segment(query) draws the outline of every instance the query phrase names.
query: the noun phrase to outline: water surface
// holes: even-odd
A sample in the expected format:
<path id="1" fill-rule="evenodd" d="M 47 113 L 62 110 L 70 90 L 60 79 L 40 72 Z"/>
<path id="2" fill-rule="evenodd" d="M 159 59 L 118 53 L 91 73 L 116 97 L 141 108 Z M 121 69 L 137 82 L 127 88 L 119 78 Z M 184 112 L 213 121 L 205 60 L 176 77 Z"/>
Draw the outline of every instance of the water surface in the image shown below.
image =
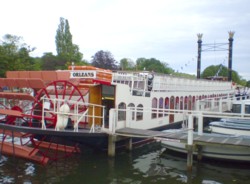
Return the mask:
<path id="1" fill-rule="evenodd" d="M 131 152 L 122 151 L 118 151 L 114 159 L 108 158 L 106 152 L 95 152 L 92 150 L 86 149 L 86 151 L 80 155 L 54 162 L 44 166 L 21 159 L 3 156 L 1 157 L 0 166 L 0 183 L 19 183 L 28 184 L 45 183 L 49 184 L 54 183 L 67 184 L 71 183 L 78 184 L 93 184 L 145 184 L 151 183 L 164 184 L 179 184 L 183 183 L 194 184 L 250 184 L 250 165 L 246 163 L 223 162 L 212 160 L 204 160 L 201 162 L 194 161 L 193 169 L 192 172 L 188 172 L 186 168 L 186 157 L 172 152 L 166 151 L 157 143 L 155 143 L 135 149 Z"/>

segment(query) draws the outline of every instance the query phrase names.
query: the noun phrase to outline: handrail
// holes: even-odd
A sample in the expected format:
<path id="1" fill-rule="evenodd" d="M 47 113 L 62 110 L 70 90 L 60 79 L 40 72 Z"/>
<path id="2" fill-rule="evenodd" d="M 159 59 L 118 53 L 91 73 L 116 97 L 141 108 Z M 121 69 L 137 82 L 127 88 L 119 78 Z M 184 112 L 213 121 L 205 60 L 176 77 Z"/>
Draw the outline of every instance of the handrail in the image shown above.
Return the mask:
<path id="1" fill-rule="evenodd" d="M 214 106 L 210 106 L 210 109 L 203 109 L 193 110 L 184 109 L 182 110 L 178 109 L 174 109 L 152 108 L 146 108 L 140 109 L 133 107 L 134 108 L 120 109 L 114 108 L 110 110 L 109 129 L 110 134 L 115 134 L 116 130 L 120 128 L 123 126 L 125 126 L 121 128 L 129 127 L 127 128 L 132 128 L 132 115 L 138 113 L 136 112 L 151 113 L 149 114 L 156 113 L 158 117 L 159 113 L 163 114 L 174 114 L 178 115 L 183 114 L 183 121 L 187 121 L 189 116 L 195 117 L 199 118 L 200 116 L 203 117 L 224 118 L 246 119 L 250 121 L 250 114 L 242 113 L 222 112 L 222 107 L 217 107 L 220 111 L 216 110 L 214 112 L 212 108 L 217 108 Z M 227 108 L 231 107 L 232 103 L 235 102 L 235 98 L 230 98 L 226 99 L 220 98 L 217 102 L 214 99 L 214 103 L 218 103 L 219 106 L 223 105 L 228 106 Z M 119 120 L 119 116 L 118 118 L 119 113 L 117 112 L 125 112 L 126 116 L 125 119 Z M 120 125 L 119 122 L 124 122 Z M 226 104 L 223 103 L 226 102 Z"/>
<path id="2" fill-rule="evenodd" d="M 104 119 L 104 115 L 103 112 L 101 116 L 96 116 L 95 113 L 95 109 L 98 108 L 104 109 L 105 107 L 101 105 L 84 102 L 80 102 L 72 100 L 58 99 L 55 98 L 51 100 L 51 99 L 44 97 L 42 99 L 44 104 L 42 110 L 42 129 L 46 129 L 45 122 L 45 117 L 44 117 L 46 113 L 51 113 L 59 115 L 66 115 L 71 117 L 75 119 L 76 121 L 74 125 L 74 131 L 77 132 L 79 127 L 78 126 L 80 121 L 85 117 L 93 118 L 92 119 L 92 124 L 90 132 L 95 132 L 94 127 L 95 129 L 95 119 L 97 118 Z M 74 109 L 69 112 L 69 113 L 60 112 L 59 109 L 60 107 L 63 103 L 74 104 Z M 87 108 L 86 110 L 81 113 L 78 112 L 79 108 L 79 106 L 86 106 Z M 92 114 L 89 114 L 89 108 L 92 107 L 93 109 Z M 50 102 L 54 104 L 53 109 L 50 109 Z M 100 126 L 104 126 L 104 121 L 102 121 L 102 125 Z"/>

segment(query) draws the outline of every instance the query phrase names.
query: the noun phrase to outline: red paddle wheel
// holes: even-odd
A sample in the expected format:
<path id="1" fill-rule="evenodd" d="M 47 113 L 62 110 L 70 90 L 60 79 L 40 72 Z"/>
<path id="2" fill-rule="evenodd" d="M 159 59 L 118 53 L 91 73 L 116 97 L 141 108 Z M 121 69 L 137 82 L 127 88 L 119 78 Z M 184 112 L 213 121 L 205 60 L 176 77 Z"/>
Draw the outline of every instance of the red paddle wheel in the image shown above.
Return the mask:
<path id="1" fill-rule="evenodd" d="M 57 115 L 56 110 L 60 107 L 65 103 L 69 104 L 70 113 L 76 113 L 80 114 L 86 111 L 87 108 L 84 104 L 84 97 L 88 92 L 87 88 L 80 90 L 77 86 L 70 82 L 65 80 L 60 80 L 51 82 L 44 88 L 38 91 L 35 97 L 36 99 L 32 107 L 31 114 L 29 115 L 30 121 L 28 122 L 28 126 L 33 127 L 38 127 L 42 128 L 43 120 L 46 127 L 54 130 L 57 122 Z M 48 157 L 52 160 L 56 160 L 62 157 L 66 157 L 71 155 L 71 154 L 79 151 L 77 144 L 67 146 L 67 143 L 52 134 L 53 135 L 49 135 L 39 136 L 35 135 L 31 136 L 31 141 L 35 147 L 40 149 L 40 151 L 44 156 Z M 74 123 L 74 117 L 72 120 L 67 122 L 72 124 L 67 126 L 72 127 Z M 49 110 L 44 112 L 43 109 Z M 77 103 L 78 107 L 76 108 Z M 53 152 L 50 150 L 54 150 Z"/>
<path id="2" fill-rule="evenodd" d="M 84 97 L 87 98 L 88 91 L 87 87 L 81 89 L 74 83 L 69 81 L 69 79 L 63 80 L 46 81 L 49 83 L 45 85 L 44 79 L 33 78 L 27 79 L 14 77 L 16 78 L 4 79 L 0 79 L 0 85 L 5 86 L 21 88 L 26 87 L 34 89 L 35 97 L 34 97 L 29 94 L 18 92 L 17 93 L 11 92 L 0 92 L 0 99 L 5 99 L 4 102 L 0 103 L 0 122 L 6 124 L 13 126 L 23 126 L 38 128 L 42 128 L 43 120 L 47 129 L 55 130 L 58 115 L 56 109 L 66 103 L 69 104 L 70 113 L 80 114 L 86 111 L 87 107 L 86 106 Z M 34 160 L 43 163 L 47 163 L 48 159 L 53 160 L 57 160 L 61 158 L 67 157 L 75 153 L 80 151 L 77 144 L 75 143 L 68 145 L 68 142 L 61 141 L 63 137 L 53 133 L 44 135 L 42 134 L 34 134 L 11 131 L 7 134 L 5 129 L 0 129 L 4 137 L 0 143 L 4 149 L 0 150 L 8 154 L 14 151 L 10 148 L 12 148 L 6 140 L 6 136 L 18 137 L 23 138 L 21 137 L 29 138 L 29 143 L 32 143 L 33 148 L 22 145 L 14 145 L 16 149 L 20 152 L 20 157 Z M 81 123 L 86 123 L 87 119 L 83 119 Z M 39 157 L 35 153 L 39 153 L 43 157 Z M 46 76 L 46 72 L 39 74 Z M 73 117 L 71 123 L 76 121 Z M 46 112 L 42 111 L 45 109 L 50 110 Z M 31 158 L 31 154 L 35 158 Z M 17 153 L 15 152 L 11 154 Z"/>
<path id="3" fill-rule="evenodd" d="M 30 98 L 29 100 L 19 99 L 14 96 L 10 93 L 8 93 L 8 94 L 4 96 L 5 98 L 6 96 L 5 101 L 0 103 L 0 109 L 10 110 L 17 111 L 18 111 L 24 114 L 30 114 L 32 106 L 31 103 Z M 0 115 L 0 121 L 5 122 L 3 123 L 15 125 L 17 118 L 16 116 L 12 115 L 8 114 L 10 115 Z M 19 117 L 19 123 L 26 121 L 28 120 L 24 117 Z M 29 94 L 25 94 L 23 96 L 27 95 Z M 1 94 L 0 96 L 1 98 Z"/>
<path id="4" fill-rule="evenodd" d="M 54 81 L 50 83 L 44 88 L 39 90 L 36 95 L 35 97 L 36 99 L 33 105 L 30 116 L 32 121 L 28 122 L 30 126 L 41 127 L 42 125 L 42 109 L 45 108 L 50 109 L 54 109 L 59 107 L 65 103 L 66 102 L 72 101 L 76 102 L 69 105 L 70 109 L 72 113 L 75 109 L 76 104 L 79 102 L 82 104 L 84 104 L 84 97 L 87 93 L 88 91 L 87 89 L 79 90 L 77 86 L 76 86 L 72 83 L 68 81 L 62 80 L 58 80 L 60 81 Z M 44 118 L 46 126 L 46 127 L 50 127 L 54 128 L 56 124 L 57 118 L 57 114 L 52 112 L 48 113 L 44 113 Z M 78 114 L 82 113 L 87 109 L 85 105 L 83 105 L 79 109 L 78 107 L 77 112 Z M 47 99 L 44 102 L 43 99 Z"/>

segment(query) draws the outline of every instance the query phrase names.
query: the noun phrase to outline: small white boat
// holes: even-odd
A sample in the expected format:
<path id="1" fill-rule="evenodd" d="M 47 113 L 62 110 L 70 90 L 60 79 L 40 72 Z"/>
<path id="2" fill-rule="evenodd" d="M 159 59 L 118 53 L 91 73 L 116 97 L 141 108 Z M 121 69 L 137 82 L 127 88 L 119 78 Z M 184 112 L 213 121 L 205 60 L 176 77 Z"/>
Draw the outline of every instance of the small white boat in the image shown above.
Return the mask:
<path id="1" fill-rule="evenodd" d="M 203 147 L 202 145 L 202 156 L 205 157 L 215 159 L 225 160 L 244 161 L 250 161 L 250 150 L 248 149 L 239 149 L 231 147 L 217 146 L 208 145 L 204 145 Z M 162 143 L 162 146 L 170 150 L 182 153 L 187 153 L 186 144 L 187 143 L 172 141 L 164 140 L 160 143 Z M 228 137 L 231 135 L 227 135 L 213 134 L 214 137 Z M 238 136 L 239 140 L 242 139 L 249 139 L 250 142 L 250 137 L 246 136 Z M 209 133 L 203 133 L 203 136 L 210 135 L 211 137 L 211 134 Z M 199 153 L 195 149 L 193 154 L 196 155 Z M 172 131 L 172 130 L 166 130 L 166 132 Z M 173 130 L 173 132 L 174 133 L 177 130 Z M 197 134 L 195 131 L 194 134 Z"/>
<path id="2" fill-rule="evenodd" d="M 213 133 L 225 134 L 234 135 L 243 135 L 250 136 L 250 119 L 230 118 L 223 118 L 219 121 L 214 121 L 209 123 L 209 130 Z M 241 114 L 250 114 L 250 101 L 248 100 L 237 100 L 239 101 L 235 101 L 232 105 L 232 113 Z"/>
<path id="3" fill-rule="evenodd" d="M 213 133 L 223 134 L 236 135 L 241 135 L 250 136 L 250 123 L 248 124 L 235 121 L 214 121 L 209 124 L 209 130 Z"/>
<path id="4" fill-rule="evenodd" d="M 235 118 L 237 119 L 233 118 L 222 118 L 220 121 L 228 123 L 238 124 L 249 125 L 250 127 L 250 119 L 239 119 Z"/>

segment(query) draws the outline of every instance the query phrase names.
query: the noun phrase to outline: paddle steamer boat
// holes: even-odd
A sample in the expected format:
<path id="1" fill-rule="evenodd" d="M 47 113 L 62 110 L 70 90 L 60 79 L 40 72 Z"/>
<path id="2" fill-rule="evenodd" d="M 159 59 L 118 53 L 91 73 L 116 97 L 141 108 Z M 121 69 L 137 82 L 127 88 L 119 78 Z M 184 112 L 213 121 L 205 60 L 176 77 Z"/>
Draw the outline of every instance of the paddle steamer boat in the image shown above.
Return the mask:
<path id="1" fill-rule="evenodd" d="M 107 148 L 108 138 L 108 133 L 112 133 L 114 129 L 126 127 L 155 130 L 162 130 L 185 119 L 183 113 L 167 113 L 171 110 L 195 110 L 196 101 L 206 99 L 214 99 L 225 98 L 234 95 L 235 89 L 232 82 L 190 79 L 177 77 L 146 71 L 114 71 L 106 70 L 90 66 L 70 66 L 68 70 L 48 71 L 10 71 L 6 73 L 6 78 L 0 78 L 0 87 L 3 89 L 0 93 L 0 129 L 3 134 L 9 131 L 11 135 L 17 132 L 25 134 L 38 149 L 40 146 L 49 147 L 52 142 L 54 147 L 59 147 L 59 143 L 63 145 L 82 144 L 101 149 Z M 205 104 L 204 109 L 209 108 Z"/>

